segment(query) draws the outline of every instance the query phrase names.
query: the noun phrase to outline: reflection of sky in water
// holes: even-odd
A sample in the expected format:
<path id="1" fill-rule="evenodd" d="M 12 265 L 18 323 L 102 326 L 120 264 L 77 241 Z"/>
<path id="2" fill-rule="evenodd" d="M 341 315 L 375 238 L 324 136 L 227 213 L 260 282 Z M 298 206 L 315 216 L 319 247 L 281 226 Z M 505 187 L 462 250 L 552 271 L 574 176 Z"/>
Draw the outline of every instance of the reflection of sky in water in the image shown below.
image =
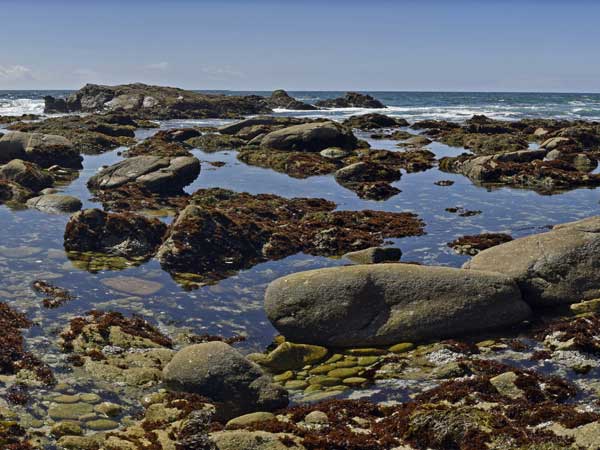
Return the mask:
<path id="1" fill-rule="evenodd" d="M 286 274 L 307 269 L 343 264 L 340 260 L 302 255 L 296 255 L 282 260 L 261 264 L 217 284 L 189 292 L 182 290 L 154 260 L 140 266 L 117 272 L 90 273 L 74 268 L 61 249 L 66 216 L 49 215 L 31 210 L 13 211 L 0 206 L 0 225 L 3 231 L 0 252 L 0 299 L 5 299 L 28 311 L 42 327 L 34 330 L 33 334 L 47 334 L 67 323 L 68 318 L 94 308 L 138 312 L 165 325 L 189 326 L 196 332 L 221 333 L 228 336 L 237 333 L 249 333 L 248 347 L 258 348 L 270 342 L 274 332 L 262 310 L 262 300 L 265 287 L 273 279 Z M 540 231 L 547 225 L 578 219 L 600 213 L 596 190 L 581 189 L 546 197 L 530 191 L 509 188 L 489 189 L 476 186 L 463 176 L 444 173 L 434 169 L 419 173 L 406 174 L 394 185 L 403 191 L 385 202 L 360 200 L 353 192 L 338 185 L 330 175 L 299 180 L 265 169 L 249 166 L 239 162 L 234 151 L 206 153 L 196 149 L 195 154 L 202 161 L 224 161 L 226 165 L 218 169 L 204 162 L 200 177 L 185 190 L 189 192 L 206 187 L 220 187 L 253 193 L 273 193 L 283 196 L 323 197 L 337 203 L 339 209 L 354 210 L 367 209 L 416 212 L 425 222 L 427 235 L 393 240 L 404 252 L 403 260 L 434 264 L 460 266 L 468 257 L 454 254 L 445 244 L 461 235 L 485 232 L 507 232 L 517 237 Z M 28 287 L 37 278 L 45 278 L 72 291 L 78 299 L 56 310 L 41 310 L 40 301 Z M 80 177 L 63 191 L 78 196 L 86 207 L 93 207 L 85 184 L 88 178 L 103 166 L 119 160 L 116 150 L 102 155 L 86 156 Z M 121 275 L 132 276 L 160 282 L 164 287 L 155 294 L 142 298 L 112 290 L 102 284 L 102 280 Z M 460 154 L 463 150 L 436 143 L 429 146 L 439 157 Z M 446 212 L 446 208 L 455 206 L 483 211 L 479 216 L 463 217 Z M 11 247 L 33 247 L 27 255 L 7 257 Z M 371 141 L 373 148 L 397 149 L 395 141 Z M 455 184 L 446 188 L 433 185 L 438 180 L 453 180 Z M 216 122 L 204 120 L 192 125 L 208 125 Z M 138 138 L 146 137 L 153 132 L 139 131 Z M 170 122 L 174 126 L 190 125 L 190 122 Z"/>

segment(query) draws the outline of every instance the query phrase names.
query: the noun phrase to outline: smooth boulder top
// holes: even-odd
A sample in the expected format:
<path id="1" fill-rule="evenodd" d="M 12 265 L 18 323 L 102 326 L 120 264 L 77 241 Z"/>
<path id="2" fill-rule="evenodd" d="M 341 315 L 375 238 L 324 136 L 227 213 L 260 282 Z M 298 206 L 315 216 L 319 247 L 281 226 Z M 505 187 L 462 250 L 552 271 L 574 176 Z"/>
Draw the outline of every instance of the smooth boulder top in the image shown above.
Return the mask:
<path id="1" fill-rule="evenodd" d="M 54 213 L 70 213 L 78 211 L 82 208 L 82 202 L 77 198 L 69 195 L 53 194 L 48 194 L 29 199 L 25 204 L 30 208 L 34 208 L 45 212 Z"/>
<path id="2" fill-rule="evenodd" d="M 562 304 L 569 304 L 600 297 L 600 273 L 597 269 L 600 265 L 600 215 L 582 220 L 555 226 L 551 231 L 524 237 L 484 250 L 463 265 L 465 269 L 486 271 L 493 270 L 510 277 L 516 281 L 522 292 L 523 299 L 534 307 L 550 307 Z"/>
<path id="3" fill-rule="evenodd" d="M 529 316 L 530 308 L 522 299 L 517 285 L 509 278 L 498 273 L 469 271 L 460 269 L 402 264 L 376 264 L 320 269 L 298 273 L 275 280 L 268 286 L 265 296 L 265 306 L 268 317 L 278 331 L 290 341 L 336 347 L 377 346 L 406 341 L 410 342 L 451 337 L 517 324 Z"/>
<path id="4" fill-rule="evenodd" d="M 262 147 L 276 150 L 287 151 L 317 152 L 330 147 L 338 147 L 344 149 L 351 150 L 356 148 L 358 142 L 351 130 L 331 121 L 318 122 L 295 125 L 271 132 L 262 138 L 261 143 Z"/>
<path id="5" fill-rule="evenodd" d="M 178 190 L 194 181 L 200 173 L 200 163 L 198 159 L 190 156 L 168 157 L 149 155 L 143 155 L 126 159 L 102 170 L 88 180 L 88 186 L 92 189 L 109 189 L 116 188 L 128 183 L 136 183 L 152 191 L 173 190 Z"/>

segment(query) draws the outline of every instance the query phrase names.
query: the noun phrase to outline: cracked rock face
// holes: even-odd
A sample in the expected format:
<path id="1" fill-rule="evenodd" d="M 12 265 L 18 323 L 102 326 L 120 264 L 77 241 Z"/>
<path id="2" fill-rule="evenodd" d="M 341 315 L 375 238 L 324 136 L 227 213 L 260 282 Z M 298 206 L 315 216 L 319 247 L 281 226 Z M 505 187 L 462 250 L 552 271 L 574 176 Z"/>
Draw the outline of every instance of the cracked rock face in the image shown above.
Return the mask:
<path id="1" fill-rule="evenodd" d="M 88 180 L 88 188 L 93 189 L 111 189 L 132 183 L 153 192 L 169 192 L 178 191 L 195 180 L 200 172 L 200 163 L 197 158 L 189 156 L 165 157 L 150 155 L 143 155 L 129 158 L 104 169 Z"/>
<path id="2" fill-rule="evenodd" d="M 527 318 L 531 309 L 521 298 L 517 285 L 509 278 L 498 273 L 469 271 L 460 269 L 404 264 L 377 264 L 321 269 L 303 272 L 280 278 L 269 285 L 265 298 L 265 307 L 268 317 L 278 331 L 291 341 L 338 347 L 390 345 L 399 342 L 410 342 L 447 337 L 515 324 Z"/>
<path id="3" fill-rule="evenodd" d="M 467 269 L 499 272 L 514 279 L 520 287 L 524 300 L 534 307 L 550 307 L 562 304 L 569 304 L 600 297 L 600 273 L 598 269 L 600 262 L 600 215 L 579 221 L 558 225 L 548 232 L 525 237 L 482 251 L 462 267 Z"/>

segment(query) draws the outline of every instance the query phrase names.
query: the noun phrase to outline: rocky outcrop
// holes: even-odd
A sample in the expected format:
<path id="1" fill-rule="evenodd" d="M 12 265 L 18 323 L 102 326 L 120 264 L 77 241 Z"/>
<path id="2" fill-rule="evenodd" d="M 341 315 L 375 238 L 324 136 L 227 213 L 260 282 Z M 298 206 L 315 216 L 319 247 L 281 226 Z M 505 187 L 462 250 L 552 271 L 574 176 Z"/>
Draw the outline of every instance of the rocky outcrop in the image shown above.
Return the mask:
<path id="1" fill-rule="evenodd" d="M 474 271 L 441 267 L 432 267 L 403 264 L 377 264 L 321 269 L 298 273 L 278 279 L 270 284 L 265 295 L 265 307 L 268 317 L 277 330 L 292 341 L 326 346 L 348 347 L 388 345 L 399 342 L 410 342 L 461 335 L 516 324 L 527 318 L 531 309 L 522 299 L 516 283 L 508 277 L 494 272 Z"/>
<path id="2" fill-rule="evenodd" d="M 318 108 L 295 99 L 288 94 L 285 90 L 275 90 L 267 100 L 267 104 L 274 109 L 301 110 L 317 110 Z"/>
<path id="3" fill-rule="evenodd" d="M 385 105 L 368 94 L 364 94 L 355 92 L 347 92 L 344 97 L 337 98 L 318 101 L 314 105 L 323 108 L 348 108 L 352 107 L 359 108 L 385 108 Z"/>
<path id="4" fill-rule="evenodd" d="M 30 133 L 38 133 L 56 135 L 66 138 L 73 148 L 69 154 L 80 161 L 79 154 L 98 154 L 122 146 L 129 146 L 134 144 L 135 129 L 141 127 L 155 127 L 155 124 L 144 121 L 136 121 L 130 116 L 122 114 L 93 114 L 82 116 L 68 116 L 52 117 L 42 121 L 30 122 L 19 122 L 8 127 L 12 130 Z M 52 154 L 58 153 L 54 148 Z M 55 162 L 59 164 L 67 165 L 65 163 Z"/>
<path id="5" fill-rule="evenodd" d="M 125 85 L 109 86 L 88 84 L 70 96 L 63 102 L 51 97 L 45 97 L 45 113 L 64 112 L 125 111 L 139 118 L 174 119 L 197 118 L 229 118 L 271 112 L 266 102 L 261 96 L 234 96 L 211 94 L 204 94 L 171 87 L 153 86 L 139 83 Z"/>
<path id="6" fill-rule="evenodd" d="M 18 159 L 14 159 L 5 165 L 0 166 L 0 179 L 14 182 L 34 192 L 38 192 L 53 185 L 54 181 L 53 177 L 48 173 L 44 171 L 36 164 Z"/>
<path id="7" fill-rule="evenodd" d="M 196 273 L 206 280 L 222 278 L 233 271 L 251 267 L 260 262 L 278 259 L 301 252 L 317 255 L 340 255 L 349 251 L 358 250 L 382 244 L 384 238 L 422 234 L 422 223 L 414 214 L 368 211 L 334 211 L 336 205 L 323 199 L 305 198 L 286 199 L 275 195 L 253 195 L 214 188 L 200 190 L 193 194 L 189 205 L 183 209 L 170 227 L 168 235 L 157 255 L 164 269 L 174 273 Z"/>
<path id="8" fill-rule="evenodd" d="M 400 170 L 380 164 L 372 162 L 358 162 L 342 168 L 335 172 L 335 178 L 338 183 L 346 188 L 356 192 L 359 197 L 376 200 L 385 200 L 400 192 L 400 190 L 390 185 L 391 182 L 397 181 L 401 178 L 401 174 Z"/>
<path id="9" fill-rule="evenodd" d="M 69 140 L 61 136 L 48 134 L 36 133 L 30 133 L 14 131 L 6 134 L 0 138 L 0 162 L 7 162 L 13 159 L 21 159 L 36 163 L 42 167 L 46 168 L 56 165 L 73 168 L 80 168 L 82 159 Z"/>
<path id="10" fill-rule="evenodd" d="M 35 197 L 28 200 L 25 204 L 30 208 L 34 208 L 45 212 L 54 213 L 72 213 L 80 210 L 82 206 L 82 202 L 77 198 L 69 195 L 53 194 L 44 195 Z"/>
<path id="11" fill-rule="evenodd" d="M 200 163 L 197 158 L 189 156 L 167 157 L 148 155 L 142 155 L 129 158 L 104 169 L 89 179 L 87 186 L 91 189 L 104 190 L 117 188 L 126 184 L 134 184 L 152 192 L 177 192 L 197 178 L 200 172 Z"/>
<path id="12" fill-rule="evenodd" d="M 521 290 L 524 300 L 534 307 L 551 307 L 563 304 L 569 304 L 600 297 L 600 277 L 597 268 L 600 263 L 600 217 L 596 216 L 587 219 L 555 226 L 551 231 L 520 238 L 491 248 L 481 252 L 464 265 L 465 269 L 476 271 L 494 270 L 515 280 Z"/>
<path id="13" fill-rule="evenodd" d="M 200 394 L 216 402 L 218 414 L 226 418 L 230 418 L 254 411 L 270 411 L 282 408 L 288 404 L 287 392 L 273 383 L 271 377 L 262 372 L 259 366 L 247 359 L 237 351 L 223 342 L 207 342 L 186 347 L 179 351 L 166 366 L 163 371 L 163 379 L 167 386 L 172 389 Z"/>
<path id="14" fill-rule="evenodd" d="M 159 220 L 129 213 L 109 213 L 96 209 L 86 209 L 75 214 L 71 217 L 65 228 L 64 241 L 64 247 L 66 251 L 88 252 L 95 252 L 117 256 L 146 258 L 152 256 L 160 245 L 166 230 L 166 225 Z"/>
<path id="15" fill-rule="evenodd" d="M 281 127 L 281 128 L 294 125 L 298 125 L 307 122 L 302 119 L 290 117 L 259 116 L 258 116 L 246 119 L 219 127 L 217 131 L 222 134 L 233 135 L 239 135 L 244 130 L 261 126 L 267 127 L 264 129 L 270 129 L 274 127 Z"/>
<path id="16" fill-rule="evenodd" d="M 284 128 L 270 133 L 263 137 L 260 144 L 264 148 L 286 151 L 319 152 L 324 149 L 331 147 L 338 147 L 344 149 L 353 149 L 357 147 L 358 142 L 356 138 L 350 130 L 334 122 L 327 121 L 297 125 Z"/>
<path id="17" fill-rule="evenodd" d="M 377 113 L 363 114 L 365 115 L 352 116 L 342 122 L 344 126 L 366 131 L 383 128 L 407 127 L 409 124 L 405 119 L 392 117 Z"/>

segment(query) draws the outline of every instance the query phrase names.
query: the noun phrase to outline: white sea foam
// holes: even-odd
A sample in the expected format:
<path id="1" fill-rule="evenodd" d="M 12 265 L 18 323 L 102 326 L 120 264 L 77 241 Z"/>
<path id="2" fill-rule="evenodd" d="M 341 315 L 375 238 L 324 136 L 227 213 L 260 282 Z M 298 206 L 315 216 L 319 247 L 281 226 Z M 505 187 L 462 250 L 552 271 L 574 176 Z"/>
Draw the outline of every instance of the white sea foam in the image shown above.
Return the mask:
<path id="1" fill-rule="evenodd" d="M 35 99 L 19 98 L 17 99 L 0 99 L 0 115 L 14 115 L 16 116 L 24 114 L 42 114 L 44 109 L 44 100 L 40 99 Z"/>

